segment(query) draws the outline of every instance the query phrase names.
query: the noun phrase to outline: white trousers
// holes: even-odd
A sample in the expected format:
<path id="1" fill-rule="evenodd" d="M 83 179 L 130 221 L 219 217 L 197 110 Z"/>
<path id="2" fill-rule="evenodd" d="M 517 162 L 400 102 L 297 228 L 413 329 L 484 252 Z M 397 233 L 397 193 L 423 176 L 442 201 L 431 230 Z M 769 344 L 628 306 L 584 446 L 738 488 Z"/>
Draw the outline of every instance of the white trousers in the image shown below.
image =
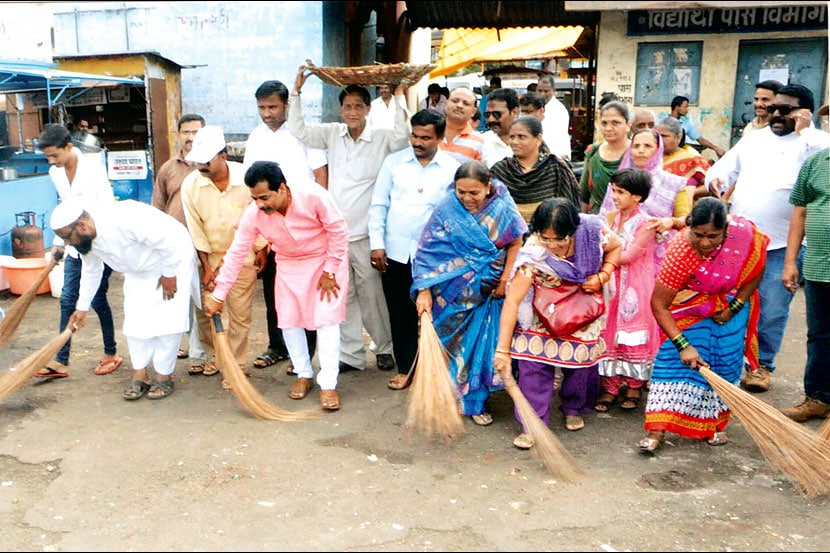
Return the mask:
<path id="1" fill-rule="evenodd" d="M 366 368 L 366 352 L 363 335 L 364 327 L 376 345 L 375 354 L 393 354 L 391 331 L 388 311 L 382 286 L 381 273 L 371 267 L 369 237 L 349 243 L 350 278 L 347 299 L 346 321 L 340 325 L 341 347 L 341 361 L 360 369 Z"/>
<path id="2" fill-rule="evenodd" d="M 340 331 L 339 324 L 317 328 L 317 353 L 320 366 L 320 370 L 317 376 L 317 382 L 322 390 L 332 390 L 336 388 L 339 371 L 340 339 Z M 282 329 L 284 339 L 295 373 L 298 377 L 307 378 L 313 378 L 314 374 L 304 328 Z"/>
<path id="3" fill-rule="evenodd" d="M 148 338 L 139 338 L 126 336 L 132 366 L 134 370 L 141 370 L 146 368 L 152 363 L 155 372 L 163 376 L 169 376 L 174 372 L 177 360 L 177 355 L 182 333 L 175 333 Z"/>

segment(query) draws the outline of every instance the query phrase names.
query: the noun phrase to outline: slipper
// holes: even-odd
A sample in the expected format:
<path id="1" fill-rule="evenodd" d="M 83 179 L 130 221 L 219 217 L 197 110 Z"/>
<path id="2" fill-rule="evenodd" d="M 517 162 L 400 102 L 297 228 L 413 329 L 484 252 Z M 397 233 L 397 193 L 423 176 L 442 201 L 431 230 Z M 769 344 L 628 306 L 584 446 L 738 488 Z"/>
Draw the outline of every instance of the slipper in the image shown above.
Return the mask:
<path id="1" fill-rule="evenodd" d="M 94 371 L 94 375 L 104 375 L 109 374 L 113 372 L 118 369 L 123 361 L 123 357 L 116 355 L 114 357 L 100 361 L 97 367 Z"/>
<path id="2" fill-rule="evenodd" d="M 336 390 L 321 390 L 319 397 L 319 401 L 322 408 L 331 411 L 335 411 L 340 409 L 340 399 L 339 395 Z"/>
<path id="3" fill-rule="evenodd" d="M 721 431 L 722 432 L 715 432 L 713 436 L 706 441 L 711 446 L 721 446 L 727 444 L 729 440 L 725 432 Z"/>
<path id="4" fill-rule="evenodd" d="M 604 391 L 599 398 L 594 408 L 598 412 L 608 412 L 613 405 L 616 401 L 618 396 L 611 393 L 607 391 Z"/>
<path id="5" fill-rule="evenodd" d="M 639 406 L 641 399 L 641 388 L 628 388 L 625 393 L 623 400 L 620 405 L 620 408 L 624 410 L 631 410 L 635 409 Z"/>
<path id="6" fill-rule="evenodd" d="M 164 398 L 172 394 L 174 389 L 174 382 L 171 380 L 159 380 L 150 385 L 147 394 L 148 399 L 155 400 Z"/>
<path id="7" fill-rule="evenodd" d="M 189 352 L 182 349 L 179 349 L 177 353 L 177 359 L 185 359 L 189 357 Z"/>
<path id="8" fill-rule="evenodd" d="M 68 372 L 61 372 L 57 370 L 50 367 L 44 367 L 34 375 L 38 378 L 50 379 L 53 378 L 63 378 L 69 376 Z"/>
<path id="9" fill-rule="evenodd" d="M 212 376 L 217 374 L 221 371 L 216 365 L 214 361 L 211 361 L 204 365 L 203 369 L 201 373 L 204 376 Z"/>
<path id="10" fill-rule="evenodd" d="M 478 425 L 483 426 L 487 426 L 493 423 L 493 416 L 486 412 L 482 412 L 481 414 L 476 415 L 472 415 L 472 420 Z"/>

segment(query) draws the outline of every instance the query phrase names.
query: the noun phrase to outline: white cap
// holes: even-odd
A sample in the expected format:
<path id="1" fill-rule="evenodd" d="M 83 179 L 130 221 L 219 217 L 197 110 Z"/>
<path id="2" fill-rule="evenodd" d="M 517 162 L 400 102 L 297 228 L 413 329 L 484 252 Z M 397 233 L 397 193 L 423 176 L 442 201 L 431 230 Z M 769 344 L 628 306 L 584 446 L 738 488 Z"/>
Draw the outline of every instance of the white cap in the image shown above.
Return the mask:
<path id="1" fill-rule="evenodd" d="M 81 216 L 84 210 L 80 202 L 74 199 L 68 199 L 58 204 L 53 211 L 50 218 L 50 225 L 53 230 L 57 230 L 71 225 L 77 221 Z"/>
<path id="2" fill-rule="evenodd" d="M 200 129 L 194 138 L 191 151 L 187 154 L 185 160 L 204 164 L 209 162 L 221 151 L 226 148 L 226 144 L 224 134 L 222 128 L 217 126 L 205 126 Z"/>

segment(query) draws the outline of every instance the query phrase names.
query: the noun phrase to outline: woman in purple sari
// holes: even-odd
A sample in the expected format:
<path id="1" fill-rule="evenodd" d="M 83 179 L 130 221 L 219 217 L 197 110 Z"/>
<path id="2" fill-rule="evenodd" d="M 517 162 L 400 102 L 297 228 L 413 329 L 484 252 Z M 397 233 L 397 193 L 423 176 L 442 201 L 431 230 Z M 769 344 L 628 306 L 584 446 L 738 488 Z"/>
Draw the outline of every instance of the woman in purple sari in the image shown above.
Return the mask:
<path id="1" fill-rule="evenodd" d="M 564 281 L 579 283 L 585 292 L 596 292 L 604 288 L 620 261 L 622 242 L 599 216 L 579 213 L 575 204 L 563 198 L 550 198 L 539 205 L 530 222 L 531 235 L 518 254 L 510 280 L 500 322 L 499 334 L 494 363 L 499 372 L 511 370 L 511 358 L 518 359 L 519 387 L 542 420 L 548 423 L 556 368 L 561 368 L 563 379 L 559 392 L 566 429 L 575 431 L 585 427 L 581 415 L 593 412 L 599 392 L 598 360 L 606 348 L 601 334 L 604 323 L 603 316 L 567 336 L 552 336 L 540 322 L 532 307 L 535 281 L 554 288 Z M 524 430 L 512 443 L 521 450 L 533 447 L 532 437 Z"/>
<path id="2" fill-rule="evenodd" d="M 448 195 L 434 210 L 422 233 L 412 266 L 413 282 L 411 290 L 419 316 L 425 312 L 432 314 L 434 328 L 449 355 L 448 368 L 459 389 L 462 399 L 463 414 L 471 416 L 477 425 L 490 425 L 493 419 L 485 409 L 485 403 L 491 392 L 503 388 L 503 383 L 493 369 L 493 357 L 507 278 L 528 227 L 506 188 L 500 181 L 491 181 L 489 169 L 480 161 L 470 161 L 460 166 L 454 177 L 454 193 Z"/>

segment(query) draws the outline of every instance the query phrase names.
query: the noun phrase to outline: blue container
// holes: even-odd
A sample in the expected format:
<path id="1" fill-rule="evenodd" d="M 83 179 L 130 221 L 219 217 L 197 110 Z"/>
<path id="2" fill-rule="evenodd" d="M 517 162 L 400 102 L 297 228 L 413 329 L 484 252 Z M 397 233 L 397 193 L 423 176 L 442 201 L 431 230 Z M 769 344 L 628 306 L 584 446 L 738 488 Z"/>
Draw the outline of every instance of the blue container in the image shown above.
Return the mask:
<path id="1" fill-rule="evenodd" d="M 123 180 L 112 180 L 113 192 L 116 200 L 139 200 L 139 188 L 138 184 L 142 181 L 134 180 Z"/>

